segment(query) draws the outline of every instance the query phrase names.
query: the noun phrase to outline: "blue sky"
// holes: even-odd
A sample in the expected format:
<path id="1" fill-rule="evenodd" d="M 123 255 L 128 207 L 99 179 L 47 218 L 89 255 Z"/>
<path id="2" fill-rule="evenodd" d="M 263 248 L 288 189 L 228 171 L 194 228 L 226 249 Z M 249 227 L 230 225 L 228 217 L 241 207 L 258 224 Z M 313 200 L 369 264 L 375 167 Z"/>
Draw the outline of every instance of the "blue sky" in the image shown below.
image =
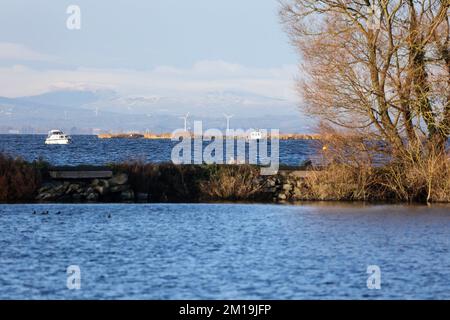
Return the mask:
<path id="1" fill-rule="evenodd" d="M 282 65 L 295 63 L 296 58 L 279 23 L 277 12 L 279 3 L 275 0 L 126 0 L 74 0 L 70 1 L 38 0 L 1 0 L 0 23 L 0 41 L 5 42 L 22 44 L 36 51 L 61 58 L 60 64 L 70 67 L 76 66 L 118 68 L 146 69 L 162 65 L 169 65 L 177 67 L 188 67 L 198 61 L 207 60 L 221 60 L 244 65 L 250 67 L 276 67 Z M 82 30 L 70 31 L 64 26 L 67 18 L 66 9 L 71 4 L 77 4 L 82 9 Z"/>
<path id="2" fill-rule="evenodd" d="M 62 1 L 46 0 L 0 0 L 0 96 L 14 97 L 64 89 L 106 89 L 116 91 L 123 95 L 164 96 L 194 95 L 212 91 L 235 90 L 295 101 L 294 82 L 297 58 L 279 22 L 277 0 L 83 0 Z M 73 4 L 81 7 L 81 30 L 70 30 L 66 29 L 67 7 Z"/>

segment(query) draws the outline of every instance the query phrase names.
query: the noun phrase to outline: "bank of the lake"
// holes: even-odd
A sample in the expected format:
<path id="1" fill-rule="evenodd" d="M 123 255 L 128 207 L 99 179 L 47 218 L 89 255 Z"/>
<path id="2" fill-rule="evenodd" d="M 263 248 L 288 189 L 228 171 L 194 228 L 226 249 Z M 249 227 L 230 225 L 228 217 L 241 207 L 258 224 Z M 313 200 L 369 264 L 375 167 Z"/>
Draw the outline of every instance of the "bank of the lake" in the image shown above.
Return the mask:
<path id="1" fill-rule="evenodd" d="M 405 186 L 411 190 L 400 189 L 403 193 L 397 192 L 398 186 L 394 184 L 390 185 L 393 170 L 403 170 L 403 167 L 384 167 L 359 169 L 338 164 L 325 167 L 313 167 L 310 163 L 300 167 L 280 167 L 277 173 L 272 175 L 264 175 L 261 167 L 247 164 L 237 165 L 177 165 L 170 163 L 147 163 L 136 161 L 111 164 L 107 166 L 95 166 L 89 165 L 56 167 L 42 161 L 29 162 L 0 154 L 0 202 L 7 203 L 47 202 L 62 203 L 72 203 L 163 202 L 173 203 L 190 202 L 247 201 L 265 203 L 279 203 L 314 200 L 387 202 L 450 202 L 450 184 L 446 172 L 440 171 L 439 179 L 421 184 L 415 179 L 414 184 Z"/>
<path id="2" fill-rule="evenodd" d="M 34 174 L 24 174 L 18 180 L 24 181 L 26 185 L 35 186 L 34 189 L 25 190 L 23 194 L 15 199 L 4 199 L 19 202 L 89 203 L 146 202 L 169 202 L 173 203 L 188 202 L 234 201 L 251 201 L 264 203 L 308 200 L 307 195 L 304 191 L 305 185 L 304 181 L 313 171 L 305 167 L 301 168 L 283 168 L 274 175 L 261 175 L 261 167 L 248 165 L 184 165 L 162 164 L 146 164 L 131 162 L 101 167 L 93 166 L 55 167 L 38 164 L 27 164 Z M 14 185 L 10 184 L 9 189 L 14 189 Z M 33 181 L 27 184 L 27 178 Z M 22 166 L 27 167 L 26 163 Z"/>

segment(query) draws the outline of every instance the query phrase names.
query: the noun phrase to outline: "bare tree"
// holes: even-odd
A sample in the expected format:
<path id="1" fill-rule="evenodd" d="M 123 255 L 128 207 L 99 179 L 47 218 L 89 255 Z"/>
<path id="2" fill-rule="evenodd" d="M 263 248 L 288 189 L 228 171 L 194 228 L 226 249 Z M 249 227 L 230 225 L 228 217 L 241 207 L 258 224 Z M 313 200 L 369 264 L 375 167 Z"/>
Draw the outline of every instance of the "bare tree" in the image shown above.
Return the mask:
<path id="1" fill-rule="evenodd" d="M 449 37 L 450 31 L 449 10 L 450 0 L 286 0 L 281 2 L 281 17 L 294 45 L 301 53 L 303 78 L 297 85 L 304 99 L 307 112 L 339 126 L 375 135 L 389 144 L 394 151 L 402 151 L 413 145 L 422 145 L 424 150 L 432 145 L 434 150 L 444 150 L 450 134 L 450 68 Z"/>

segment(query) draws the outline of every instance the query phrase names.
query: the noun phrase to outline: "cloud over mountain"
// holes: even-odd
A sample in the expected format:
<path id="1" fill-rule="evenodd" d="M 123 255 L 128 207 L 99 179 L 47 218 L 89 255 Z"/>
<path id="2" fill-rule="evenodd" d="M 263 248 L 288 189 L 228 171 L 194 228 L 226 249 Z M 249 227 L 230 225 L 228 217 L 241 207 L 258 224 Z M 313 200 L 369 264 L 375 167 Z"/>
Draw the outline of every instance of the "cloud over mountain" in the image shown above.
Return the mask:
<path id="1" fill-rule="evenodd" d="M 189 68 L 179 68 L 168 66 L 160 66 L 150 70 L 85 68 L 81 67 L 73 69 L 56 67 L 42 69 L 21 65 L 17 65 L 0 67 L 0 96 L 14 97 L 40 94 L 51 91 L 60 90 L 86 89 L 93 90 L 103 89 L 114 90 L 125 95 L 133 94 L 142 95 L 168 95 L 172 96 L 204 93 L 212 91 L 244 91 L 276 98 L 280 98 L 292 101 L 296 100 L 293 80 L 296 75 L 296 66 L 284 66 L 277 68 L 253 68 L 217 60 L 215 61 L 199 61 Z"/>
<path id="2" fill-rule="evenodd" d="M 0 42 L 0 60 L 17 61 L 54 61 L 58 59 L 53 56 L 46 54 L 38 52 L 24 45 L 16 43 L 6 42 Z"/>

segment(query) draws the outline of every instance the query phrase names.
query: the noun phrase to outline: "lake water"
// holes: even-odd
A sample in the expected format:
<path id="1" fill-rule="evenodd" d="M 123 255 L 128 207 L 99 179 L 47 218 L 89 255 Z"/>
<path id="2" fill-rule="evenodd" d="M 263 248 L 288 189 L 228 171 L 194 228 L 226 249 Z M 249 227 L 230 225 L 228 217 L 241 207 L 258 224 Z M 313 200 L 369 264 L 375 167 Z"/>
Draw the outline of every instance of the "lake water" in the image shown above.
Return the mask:
<path id="1" fill-rule="evenodd" d="M 72 165 L 83 164 L 102 165 L 114 162 L 139 159 L 148 162 L 167 162 L 171 160 L 171 153 L 173 146 L 178 143 L 167 140 L 133 139 L 100 139 L 95 136 L 73 136 L 73 143 L 69 145 L 45 145 L 44 143 L 46 136 L 42 135 L 0 135 L 0 152 L 5 152 L 14 156 L 20 156 L 25 159 L 31 161 L 41 157 L 54 165 Z M 280 143 L 280 163 L 288 165 L 298 165 L 306 160 L 316 158 L 318 145 L 317 141 L 305 140 L 282 140 Z"/>
<path id="2" fill-rule="evenodd" d="M 55 299 L 250 299 L 299 299 L 310 298 L 437 299 L 450 298 L 450 206 L 425 207 L 392 205 L 368 206 L 339 204 L 327 205 L 298 205 L 294 206 L 237 204 L 63 205 L 0 205 L 0 298 Z M 67 277 L 66 270 L 69 265 L 79 265 L 81 273 L 81 290 L 69 290 L 66 286 Z M 381 271 L 381 290 L 369 290 L 366 286 L 368 265 L 378 265 Z M 49 211 L 49 215 L 33 214 L 34 210 L 38 212 Z"/>

